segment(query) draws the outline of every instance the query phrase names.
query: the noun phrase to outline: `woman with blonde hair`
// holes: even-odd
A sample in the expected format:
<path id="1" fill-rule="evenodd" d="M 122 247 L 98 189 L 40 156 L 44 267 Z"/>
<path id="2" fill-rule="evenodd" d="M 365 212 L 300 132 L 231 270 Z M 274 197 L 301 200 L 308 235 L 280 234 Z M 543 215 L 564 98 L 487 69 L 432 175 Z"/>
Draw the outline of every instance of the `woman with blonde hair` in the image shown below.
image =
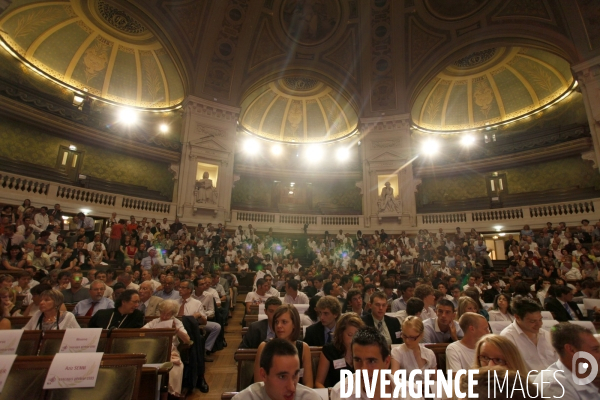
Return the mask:
<path id="1" fill-rule="evenodd" d="M 65 311 L 61 311 L 61 307 L 64 302 L 64 296 L 59 290 L 46 290 L 40 294 L 39 310 L 35 312 L 29 321 L 22 329 L 27 330 L 55 330 L 76 328 L 80 328 L 75 317 L 71 312 Z"/>
<path id="2" fill-rule="evenodd" d="M 157 307 L 160 316 L 144 325 L 141 329 L 172 328 L 176 329 L 176 333 L 173 339 L 171 353 L 171 360 L 173 367 L 169 372 L 169 393 L 175 397 L 186 397 L 182 392 L 183 370 L 184 367 L 177 348 L 180 342 L 190 345 L 191 341 L 189 336 L 184 328 L 183 323 L 176 317 L 180 307 L 179 303 L 174 300 L 167 299 L 159 303 Z"/>
<path id="3" fill-rule="evenodd" d="M 478 314 L 479 308 L 476 302 L 472 298 L 465 296 L 461 296 L 458 301 L 458 307 L 457 311 L 456 320 L 459 320 L 462 315 L 467 312 L 470 312 Z"/>
<path id="4" fill-rule="evenodd" d="M 484 336 L 477 342 L 475 352 L 475 357 L 473 369 L 478 369 L 482 367 L 486 367 L 501 366 L 514 371 L 519 371 L 521 376 L 527 376 L 529 371 L 517 347 L 507 338 L 499 335 L 490 334 Z"/>
<path id="5" fill-rule="evenodd" d="M 424 371 L 428 369 L 437 369 L 437 364 L 434 352 L 420 343 L 423 339 L 424 335 L 424 325 L 420 318 L 413 316 L 408 316 L 404 321 L 402 325 L 401 337 L 405 341 L 401 345 L 393 348 L 391 352 L 391 364 L 392 374 L 401 369 L 406 371 L 407 376 L 415 369 L 421 370 L 424 376 Z"/>
<path id="6" fill-rule="evenodd" d="M 312 388 L 314 384 L 313 380 L 312 361 L 309 347 L 305 342 L 298 340 L 301 329 L 300 317 L 296 308 L 290 304 L 284 304 L 277 309 L 273 317 L 271 329 L 275 332 L 275 337 L 287 340 L 293 343 L 296 347 L 298 351 L 298 356 L 300 361 L 301 383 L 305 386 Z M 260 358 L 266 342 L 262 342 L 258 348 L 254 365 L 254 382 L 263 382 L 260 373 Z"/>
<path id="7" fill-rule="evenodd" d="M 343 370 L 348 370 L 354 373 L 351 343 L 355 333 L 365 325 L 361 318 L 355 313 L 346 313 L 340 317 L 336 324 L 332 343 L 328 343 L 323 346 L 319 361 L 315 382 L 315 388 L 327 388 L 335 386 L 340 380 L 340 372 Z M 345 367 L 338 364 L 341 360 L 345 360 Z"/>

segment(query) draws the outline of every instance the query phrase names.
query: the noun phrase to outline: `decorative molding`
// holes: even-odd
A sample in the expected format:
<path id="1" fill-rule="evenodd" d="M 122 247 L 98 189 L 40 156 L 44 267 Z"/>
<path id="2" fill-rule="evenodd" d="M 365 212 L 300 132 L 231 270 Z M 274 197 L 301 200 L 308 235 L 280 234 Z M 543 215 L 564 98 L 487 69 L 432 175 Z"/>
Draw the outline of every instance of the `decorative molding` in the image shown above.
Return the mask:
<path id="1" fill-rule="evenodd" d="M 360 123 L 360 130 L 365 134 L 371 131 L 393 131 L 404 130 L 408 131 L 410 127 L 410 114 L 402 114 L 400 115 L 396 115 L 384 117 L 368 118 L 361 118 Z"/>
<path id="2" fill-rule="evenodd" d="M 222 137 L 227 135 L 227 133 L 220 129 L 213 127 L 204 125 L 198 122 L 196 124 L 196 133 L 202 136 L 203 137 Z"/>
<path id="3" fill-rule="evenodd" d="M 500 18 L 532 18 L 541 19 L 547 21 L 553 21 L 552 15 L 550 13 L 544 0 L 508 0 L 503 7 L 494 17 L 495 19 Z"/>
<path id="4" fill-rule="evenodd" d="M 346 35 L 339 44 L 334 49 L 323 56 L 323 60 L 333 64 L 337 68 L 341 68 L 344 72 L 345 70 L 355 83 L 357 79 L 357 63 L 358 57 L 356 57 L 356 34 L 354 29 L 350 29 Z"/>
<path id="5" fill-rule="evenodd" d="M 371 29 L 371 90 L 370 95 L 371 111 L 391 110 L 396 109 L 397 105 L 396 83 L 392 61 L 393 52 L 392 47 L 391 27 L 392 23 L 391 14 L 391 4 L 393 0 L 377 1 L 371 2 L 371 19 L 370 23 Z"/>
<path id="6" fill-rule="evenodd" d="M 242 27 L 245 21 L 249 4 L 249 0 L 230 0 L 221 24 L 221 28 L 218 34 L 214 47 L 211 60 L 208 66 L 204 86 L 204 92 L 219 96 L 223 96 L 228 100 L 231 96 L 231 84 L 233 76 L 234 66 L 234 61 Z"/>
<path id="7" fill-rule="evenodd" d="M 285 50 L 281 48 L 275 39 L 269 25 L 267 18 L 265 18 L 262 23 L 257 38 L 256 43 L 250 57 L 250 63 L 249 61 L 248 71 L 251 71 L 261 64 L 286 54 Z"/>
<path id="8" fill-rule="evenodd" d="M 188 95 L 184 102 L 184 108 L 197 115 L 223 121 L 236 122 L 238 121 L 240 109 L 236 107 L 232 107 L 215 102 Z"/>
<path id="9" fill-rule="evenodd" d="M 372 141 L 370 142 L 372 147 L 375 148 L 385 148 L 394 147 L 398 145 L 400 141 L 392 140 L 386 140 L 382 141 Z"/>
<path id="10" fill-rule="evenodd" d="M 597 160 L 595 151 L 591 150 L 581 154 L 581 158 L 584 160 L 593 162 L 593 168 L 597 168 L 598 166 L 598 160 Z"/>
<path id="11" fill-rule="evenodd" d="M 413 71 L 421 61 L 437 47 L 437 46 L 446 41 L 447 37 L 446 36 L 432 31 L 421 25 L 415 17 L 411 16 L 409 19 L 409 39 L 408 37 L 409 45 L 409 60 L 410 70 Z"/>

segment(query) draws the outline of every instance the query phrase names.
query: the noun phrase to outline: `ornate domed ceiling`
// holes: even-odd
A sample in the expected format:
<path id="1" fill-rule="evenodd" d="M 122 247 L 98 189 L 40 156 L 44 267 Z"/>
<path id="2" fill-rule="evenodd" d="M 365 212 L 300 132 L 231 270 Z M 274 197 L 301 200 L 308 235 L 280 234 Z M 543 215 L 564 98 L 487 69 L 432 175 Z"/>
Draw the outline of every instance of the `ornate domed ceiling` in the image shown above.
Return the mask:
<path id="1" fill-rule="evenodd" d="M 22 58 L 41 71 L 74 88 L 87 89 L 90 94 L 114 102 L 138 107 L 153 108 L 167 108 L 180 104 L 184 96 L 182 80 L 173 60 L 154 35 L 142 22 L 115 3 L 104 0 L 60 0 L 56 1 L 14 0 L 0 20 L 0 36 Z"/>
<path id="2" fill-rule="evenodd" d="M 542 50 L 518 47 L 502 47 L 476 52 L 455 62 L 447 67 L 430 82 L 424 88 L 417 96 L 411 111 L 414 124 L 420 128 L 436 131 L 460 131 L 480 128 L 506 122 L 535 111 L 560 98 L 574 83 L 568 62 L 558 56 Z"/>
<path id="3" fill-rule="evenodd" d="M 354 108 L 342 94 L 323 82 L 316 79 L 304 77 L 287 77 L 266 84 L 251 92 L 242 102 L 240 118 L 240 125 L 249 132 L 269 140 L 293 143 L 310 143 L 334 141 L 347 136 L 355 132 L 358 124 L 358 117 Z"/>

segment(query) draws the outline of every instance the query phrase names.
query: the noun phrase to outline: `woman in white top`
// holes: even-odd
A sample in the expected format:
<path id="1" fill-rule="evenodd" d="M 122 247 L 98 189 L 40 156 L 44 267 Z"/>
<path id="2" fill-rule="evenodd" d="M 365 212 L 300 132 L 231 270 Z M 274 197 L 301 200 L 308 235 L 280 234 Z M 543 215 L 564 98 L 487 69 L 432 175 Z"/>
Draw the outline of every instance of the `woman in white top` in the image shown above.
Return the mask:
<path id="1" fill-rule="evenodd" d="M 39 311 L 35 312 L 27 324 L 21 329 L 28 330 L 54 330 L 80 328 L 75 317 L 71 312 L 65 311 L 59 311 L 64 302 L 64 296 L 59 290 L 48 290 L 41 293 L 39 305 Z"/>
<path id="2" fill-rule="evenodd" d="M 507 321 L 512 322 L 514 321 L 514 317 L 511 310 L 510 305 L 511 298 L 509 294 L 498 294 L 494 300 L 492 309 L 489 312 L 489 321 Z"/>
<path id="3" fill-rule="evenodd" d="M 404 321 L 402 325 L 401 337 L 405 342 L 399 346 L 393 347 L 391 353 L 391 362 L 392 374 L 401 369 L 406 371 L 408 377 L 411 371 L 417 369 L 422 371 L 424 377 L 424 371 L 428 369 L 437 370 L 437 364 L 434 352 L 421 344 L 424 334 L 424 326 L 421 320 L 415 316 L 408 316 Z"/>
<path id="4" fill-rule="evenodd" d="M 182 397 L 181 393 L 182 387 L 183 371 L 184 367 L 177 348 L 181 340 L 185 344 L 191 344 L 191 340 L 184 327 L 181 321 L 175 317 L 179 310 L 180 306 L 178 302 L 174 300 L 164 300 L 158 304 L 157 308 L 161 316 L 153 320 L 142 327 L 142 329 L 176 328 L 176 334 L 173 339 L 171 353 L 171 360 L 173 367 L 169 372 L 169 393 L 176 397 Z"/>

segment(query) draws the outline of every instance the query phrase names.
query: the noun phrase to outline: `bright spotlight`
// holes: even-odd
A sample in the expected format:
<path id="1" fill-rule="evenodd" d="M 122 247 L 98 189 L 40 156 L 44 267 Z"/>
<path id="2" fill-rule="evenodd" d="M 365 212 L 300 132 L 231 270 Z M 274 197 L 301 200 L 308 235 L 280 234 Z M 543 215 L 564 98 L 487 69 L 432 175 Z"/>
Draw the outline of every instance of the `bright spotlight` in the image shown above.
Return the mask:
<path id="1" fill-rule="evenodd" d="M 348 148 L 346 147 L 340 147 L 336 152 L 336 156 L 339 161 L 343 161 L 347 160 L 350 156 L 350 152 Z"/>
<path id="2" fill-rule="evenodd" d="M 283 150 L 281 146 L 277 144 L 276 144 L 272 146 L 271 149 L 272 154 L 276 155 L 280 155 L 281 154 Z"/>
<path id="3" fill-rule="evenodd" d="M 246 139 L 244 150 L 248 153 L 254 153 L 258 151 L 260 147 L 259 142 L 254 139 L 248 139 L 247 141 Z"/>
<path id="4" fill-rule="evenodd" d="M 124 124 L 130 125 L 136 123 L 138 119 L 138 115 L 137 112 L 132 109 L 128 108 L 122 108 L 119 112 L 119 122 L 126 123 Z"/>
<path id="5" fill-rule="evenodd" d="M 169 126 L 166 124 L 164 123 L 159 126 L 159 129 L 162 134 L 163 133 L 167 133 L 169 130 Z"/>
<path id="6" fill-rule="evenodd" d="M 422 144 L 422 146 L 421 150 L 423 154 L 431 156 L 437 154 L 439 150 L 439 144 L 436 140 L 430 139 L 429 139 Z"/>
<path id="7" fill-rule="evenodd" d="M 323 156 L 323 150 L 321 146 L 317 145 L 311 145 L 307 150 L 307 156 L 310 160 L 311 161 L 319 161 Z"/>
<path id="8" fill-rule="evenodd" d="M 466 147 L 473 145 L 475 142 L 475 137 L 471 135 L 466 135 L 461 138 L 461 144 Z"/>
<path id="9" fill-rule="evenodd" d="M 497 225 L 493 227 L 495 228 L 494 229 L 497 231 L 501 231 L 503 228 L 503 226 Z"/>

